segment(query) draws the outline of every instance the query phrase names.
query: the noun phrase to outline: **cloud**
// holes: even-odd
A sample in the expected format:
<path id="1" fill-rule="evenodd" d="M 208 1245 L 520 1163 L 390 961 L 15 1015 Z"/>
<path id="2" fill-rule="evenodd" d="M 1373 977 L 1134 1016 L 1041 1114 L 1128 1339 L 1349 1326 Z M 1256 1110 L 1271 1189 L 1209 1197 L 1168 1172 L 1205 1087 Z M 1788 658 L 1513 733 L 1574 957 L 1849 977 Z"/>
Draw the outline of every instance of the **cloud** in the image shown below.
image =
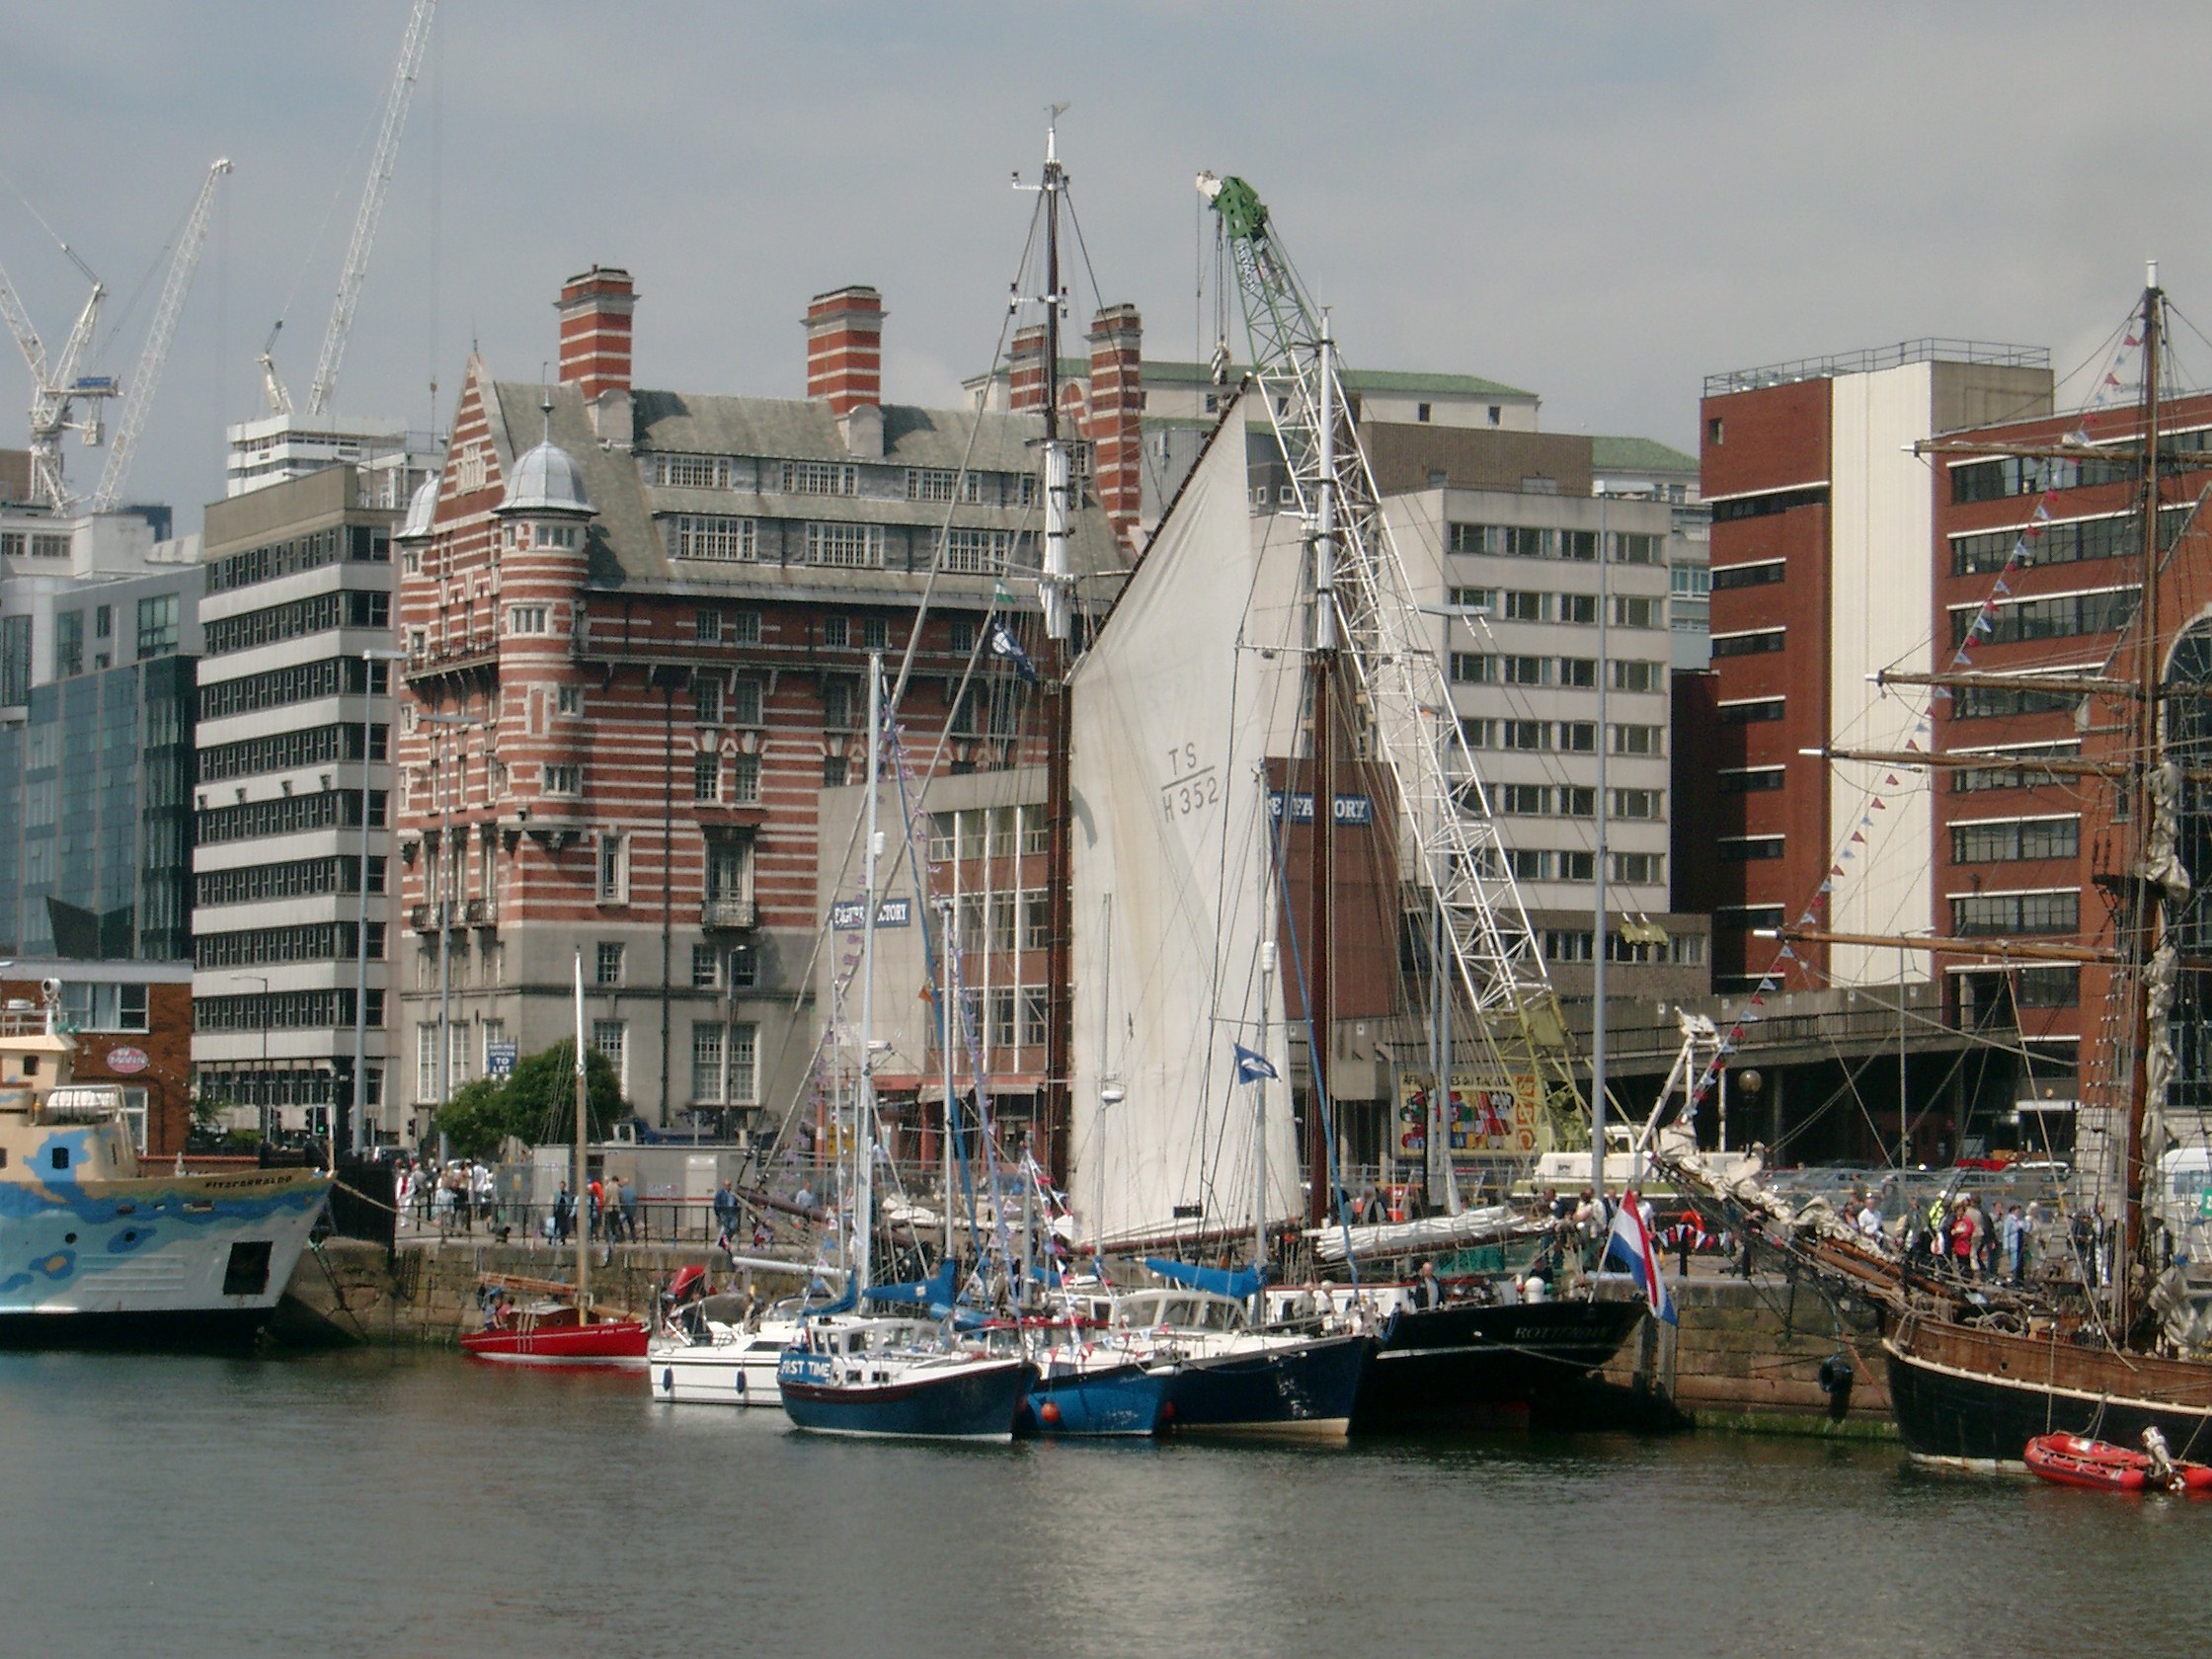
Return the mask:
<path id="1" fill-rule="evenodd" d="M 1214 331 L 1213 241 L 1190 185 L 1200 166 L 1250 177 L 1355 363 L 1481 373 L 1542 392 L 1548 425 L 1690 440 L 1705 372 L 1932 334 L 2050 344 L 2063 367 L 2085 355 L 2129 305 L 2145 256 L 2158 255 L 2184 313 L 2207 271 L 2194 234 L 2205 120 L 2192 98 L 2140 95 L 2145 42 L 2167 63 L 2200 61 L 2212 38 L 2201 9 L 2007 6 L 1250 5 L 646 7 L 472 0 L 442 9 L 347 357 L 340 408 L 430 423 L 474 341 L 505 375 L 535 375 L 553 353 L 556 285 L 593 261 L 627 264 L 641 282 L 637 368 L 643 382 L 777 395 L 803 387 L 803 303 L 822 287 L 875 281 L 891 309 L 886 367 L 893 396 L 939 398 L 988 363 L 1029 219 L 1007 174 L 1036 175 L 1046 103 L 1068 102 L 1062 131 L 1087 255 L 1105 299 L 1137 301 L 1156 355 L 1204 353 Z M 280 362 L 295 391 L 309 378 L 406 9 L 85 1 L 63 8 L 7 1 L 0 78 L 0 167 L 109 281 L 118 330 L 105 366 L 129 367 L 158 286 L 163 247 L 215 154 L 236 162 L 144 443 L 131 493 L 175 501 L 185 525 L 220 487 L 221 424 L 256 413 L 254 354 L 281 312 Z M 49 341 L 65 334 L 83 284 L 7 186 L 0 184 L 0 256 Z M 23 370 L 0 364 L 0 410 L 23 406 Z M 101 457 L 72 450 L 72 475 L 89 485 Z M 1081 309 L 1094 298 L 1081 257 L 1070 258 Z"/>

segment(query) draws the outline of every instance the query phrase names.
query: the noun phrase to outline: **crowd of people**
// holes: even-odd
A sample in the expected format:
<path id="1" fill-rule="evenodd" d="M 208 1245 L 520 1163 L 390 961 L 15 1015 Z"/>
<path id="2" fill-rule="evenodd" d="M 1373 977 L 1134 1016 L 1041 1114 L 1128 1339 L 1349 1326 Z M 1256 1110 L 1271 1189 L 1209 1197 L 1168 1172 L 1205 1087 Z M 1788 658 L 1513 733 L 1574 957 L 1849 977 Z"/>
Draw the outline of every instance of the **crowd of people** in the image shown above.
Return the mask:
<path id="1" fill-rule="evenodd" d="M 504 1240 L 519 1226 L 529 1231 L 533 1225 L 528 1206 L 503 1201 L 493 1167 L 477 1159 L 452 1159 L 440 1167 L 434 1158 L 401 1162 L 395 1177 L 394 1202 L 399 1229 L 473 1234 L 479 1225 Z M 610 1244 L 642 1240 L 636 1185 L 618 1175 L 591 1178 L 584 1221 L 590 1238 Z M 534 1230 L 546 1242 L 561 1244 L 573 1238 L 578 1222 L 577 1204 L 568 1182 L 563 1180 L 548 1212 L 534 1221 Z"/>

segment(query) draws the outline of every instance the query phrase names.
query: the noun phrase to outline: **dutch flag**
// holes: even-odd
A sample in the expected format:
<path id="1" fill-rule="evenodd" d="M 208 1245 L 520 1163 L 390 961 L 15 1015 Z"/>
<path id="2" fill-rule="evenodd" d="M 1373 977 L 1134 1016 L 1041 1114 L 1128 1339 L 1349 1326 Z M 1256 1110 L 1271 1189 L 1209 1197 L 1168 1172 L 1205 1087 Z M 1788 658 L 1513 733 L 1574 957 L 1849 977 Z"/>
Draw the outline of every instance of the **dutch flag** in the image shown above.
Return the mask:
<path id="1" fill-rule="evenodd" d="M 1677 1315 L 1661 1270 L 1656 1245 L 1643 1222 L 1636 1193 L 1627 1190 L 1615 1208 L 1608 1243 L 1606 1262 L 1620 1261 L 1643 1291 L 1653 1315 L 1670 1324 L 1678 1324 Z"/>

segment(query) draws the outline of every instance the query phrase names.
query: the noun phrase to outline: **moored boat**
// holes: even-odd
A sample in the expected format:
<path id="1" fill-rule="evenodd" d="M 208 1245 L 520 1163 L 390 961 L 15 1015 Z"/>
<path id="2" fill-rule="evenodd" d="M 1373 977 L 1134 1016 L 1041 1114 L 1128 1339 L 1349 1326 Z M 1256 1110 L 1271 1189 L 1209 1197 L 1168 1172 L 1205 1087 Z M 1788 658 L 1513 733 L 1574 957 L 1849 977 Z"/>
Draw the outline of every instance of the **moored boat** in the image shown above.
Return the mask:
<path id="1" fill-rule="evenodd" d="M 1372 1337 L 1358 1333 L 1303 1335 L 1252 1330 L 1240 1301 L 1218 1293 L 1179 1287 L 1136 1292 L 1121 1298 L 1117 1318 L 1128 1339 L 1167 1381 L 1162 1426 L 1166 1432 L 1341 1438 L 1349 1431 L 1354 1405 L 1376 1345 Z"/>
<path id="2" fill-rule="evenodd" d="M 782 1404 L 793 1425 L 804 1431 L 855 1437 L 1011 1441 L 1016 1411 L 1038 1374 L 1006 1331 L 963 1335 L 946 1326 L 902 1319 L 865 1319 L 842 1324 L 811 1323 L 780 1361 L 779 1382 Z"/>
<path id="3" fill-rule="evenodd" d="M 1066 1322 L 1029 1327 L 1039 1376 L 1018 1407 L 1015 1423 L 1016 1435 L 1080 1438 L 1151 1436 L 1163 1427 L 1172 1372 L 1152 1365 L 1108 1330 Z"/>
<path id="4" fill-rule="evenodd" d="M 2099 1440 L 2061 1434 L 2038 1436 L 2027 1443 L 2024 1460 L 2030 1472 L 2052 1483 L 2127 1493 L 2152 1492 L 2212 1493 L 2212 1465 L 2172 1460 L 2162 1436 L 2154 1429 L 2145 1432 L 2145 1449 L 2140 1451 Z"/>
<path id="5" fill-rule="evenodd" d="M 487 1297 L 487 1321 L 482 1329 L 462 1334 L 459 1346 L 472 1358 L 511 1363 L 573 1365 L 637 1365 L 646 1361 L 648 1334 L 644 1320 L 626 1314 L 578 1305 L 573 1287 L 555 1282 L 487 1274 L 483 1279 Z M 510 1290 L 533 1294 L 537 1300 L 516 1307 L 509 1297 Z"/>

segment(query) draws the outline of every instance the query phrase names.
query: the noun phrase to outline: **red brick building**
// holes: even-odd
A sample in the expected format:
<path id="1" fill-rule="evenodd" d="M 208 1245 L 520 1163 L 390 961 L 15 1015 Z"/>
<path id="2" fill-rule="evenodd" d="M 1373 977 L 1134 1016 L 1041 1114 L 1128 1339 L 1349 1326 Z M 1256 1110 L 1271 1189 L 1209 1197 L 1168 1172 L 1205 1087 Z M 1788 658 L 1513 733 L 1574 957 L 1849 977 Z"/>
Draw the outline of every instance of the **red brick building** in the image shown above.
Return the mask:
<path id="1" fill-rule="evenodd" d="M 73 1074 L 77 1081 L 118 1085 L 139 1148 L 147 1158 L 170 1158 L 182 1150 L 192 1126 L 193 1106 L 191 1049 L 194 1026 L 191 962 L 18 960 L 0 980 L 0 1000 L 37 1009 L 43 1005 L 41 982 L 60 981 L 59 1023 L 78 1043 Z"/>
<path id="2" fill-rule="evenodd" d="M 819 1035 L 813 965 L 828 936 L 816 866 L 819 792 L 860 778 L 869 651 L 900 660 L 930 591 L 903 718 L 917 733 L 952 723 L 949 771 L 1013 765 L 1031 745 L 1022 700 L 990 681 L 955 695 L 981 651 L 995 590 L 1020 595 L 1011 630 L 1033 653 L 1043 649 L 1030 612 L 1042 531 L 1035 397 L 1007 412 L 943 411 L 884 403 L 880 375 L 882 297 L 861 285 L 817 296 L 807 313 L 808 399 L 708 396 L 632 387 L 630 348 L 637 296 L 627 272 L 593 267 L 561 291 L 559 385 L 500 382 L 474 357 L 465 372 L 434 514 L 400 544 L 399 622 L 406 659 L 398 733 L 400 864 L 409 930 L 394 965 L 401 1081 L 422 1117 L 444 1092 L 436 1033 L 449 1008 L 451 1087 L 507 1053 L 542 1050 L 572 1032 L 571 965 L 582 952 L 589 1041 L 609 1056 L 639 1110 L 662 1123 L 697 1109 L 742 1129 L 806 1088 Z M 1093 332 L 1093 384 L 1065 400 L 1096 499 L 1076 515 L 1073 553 L 1085 600 L 1111 593 L 1095 576 L 1127 564 L 1114 523 L 1134 519 L 1139 322 L 1132 308 L 1109 308 Z"/>

